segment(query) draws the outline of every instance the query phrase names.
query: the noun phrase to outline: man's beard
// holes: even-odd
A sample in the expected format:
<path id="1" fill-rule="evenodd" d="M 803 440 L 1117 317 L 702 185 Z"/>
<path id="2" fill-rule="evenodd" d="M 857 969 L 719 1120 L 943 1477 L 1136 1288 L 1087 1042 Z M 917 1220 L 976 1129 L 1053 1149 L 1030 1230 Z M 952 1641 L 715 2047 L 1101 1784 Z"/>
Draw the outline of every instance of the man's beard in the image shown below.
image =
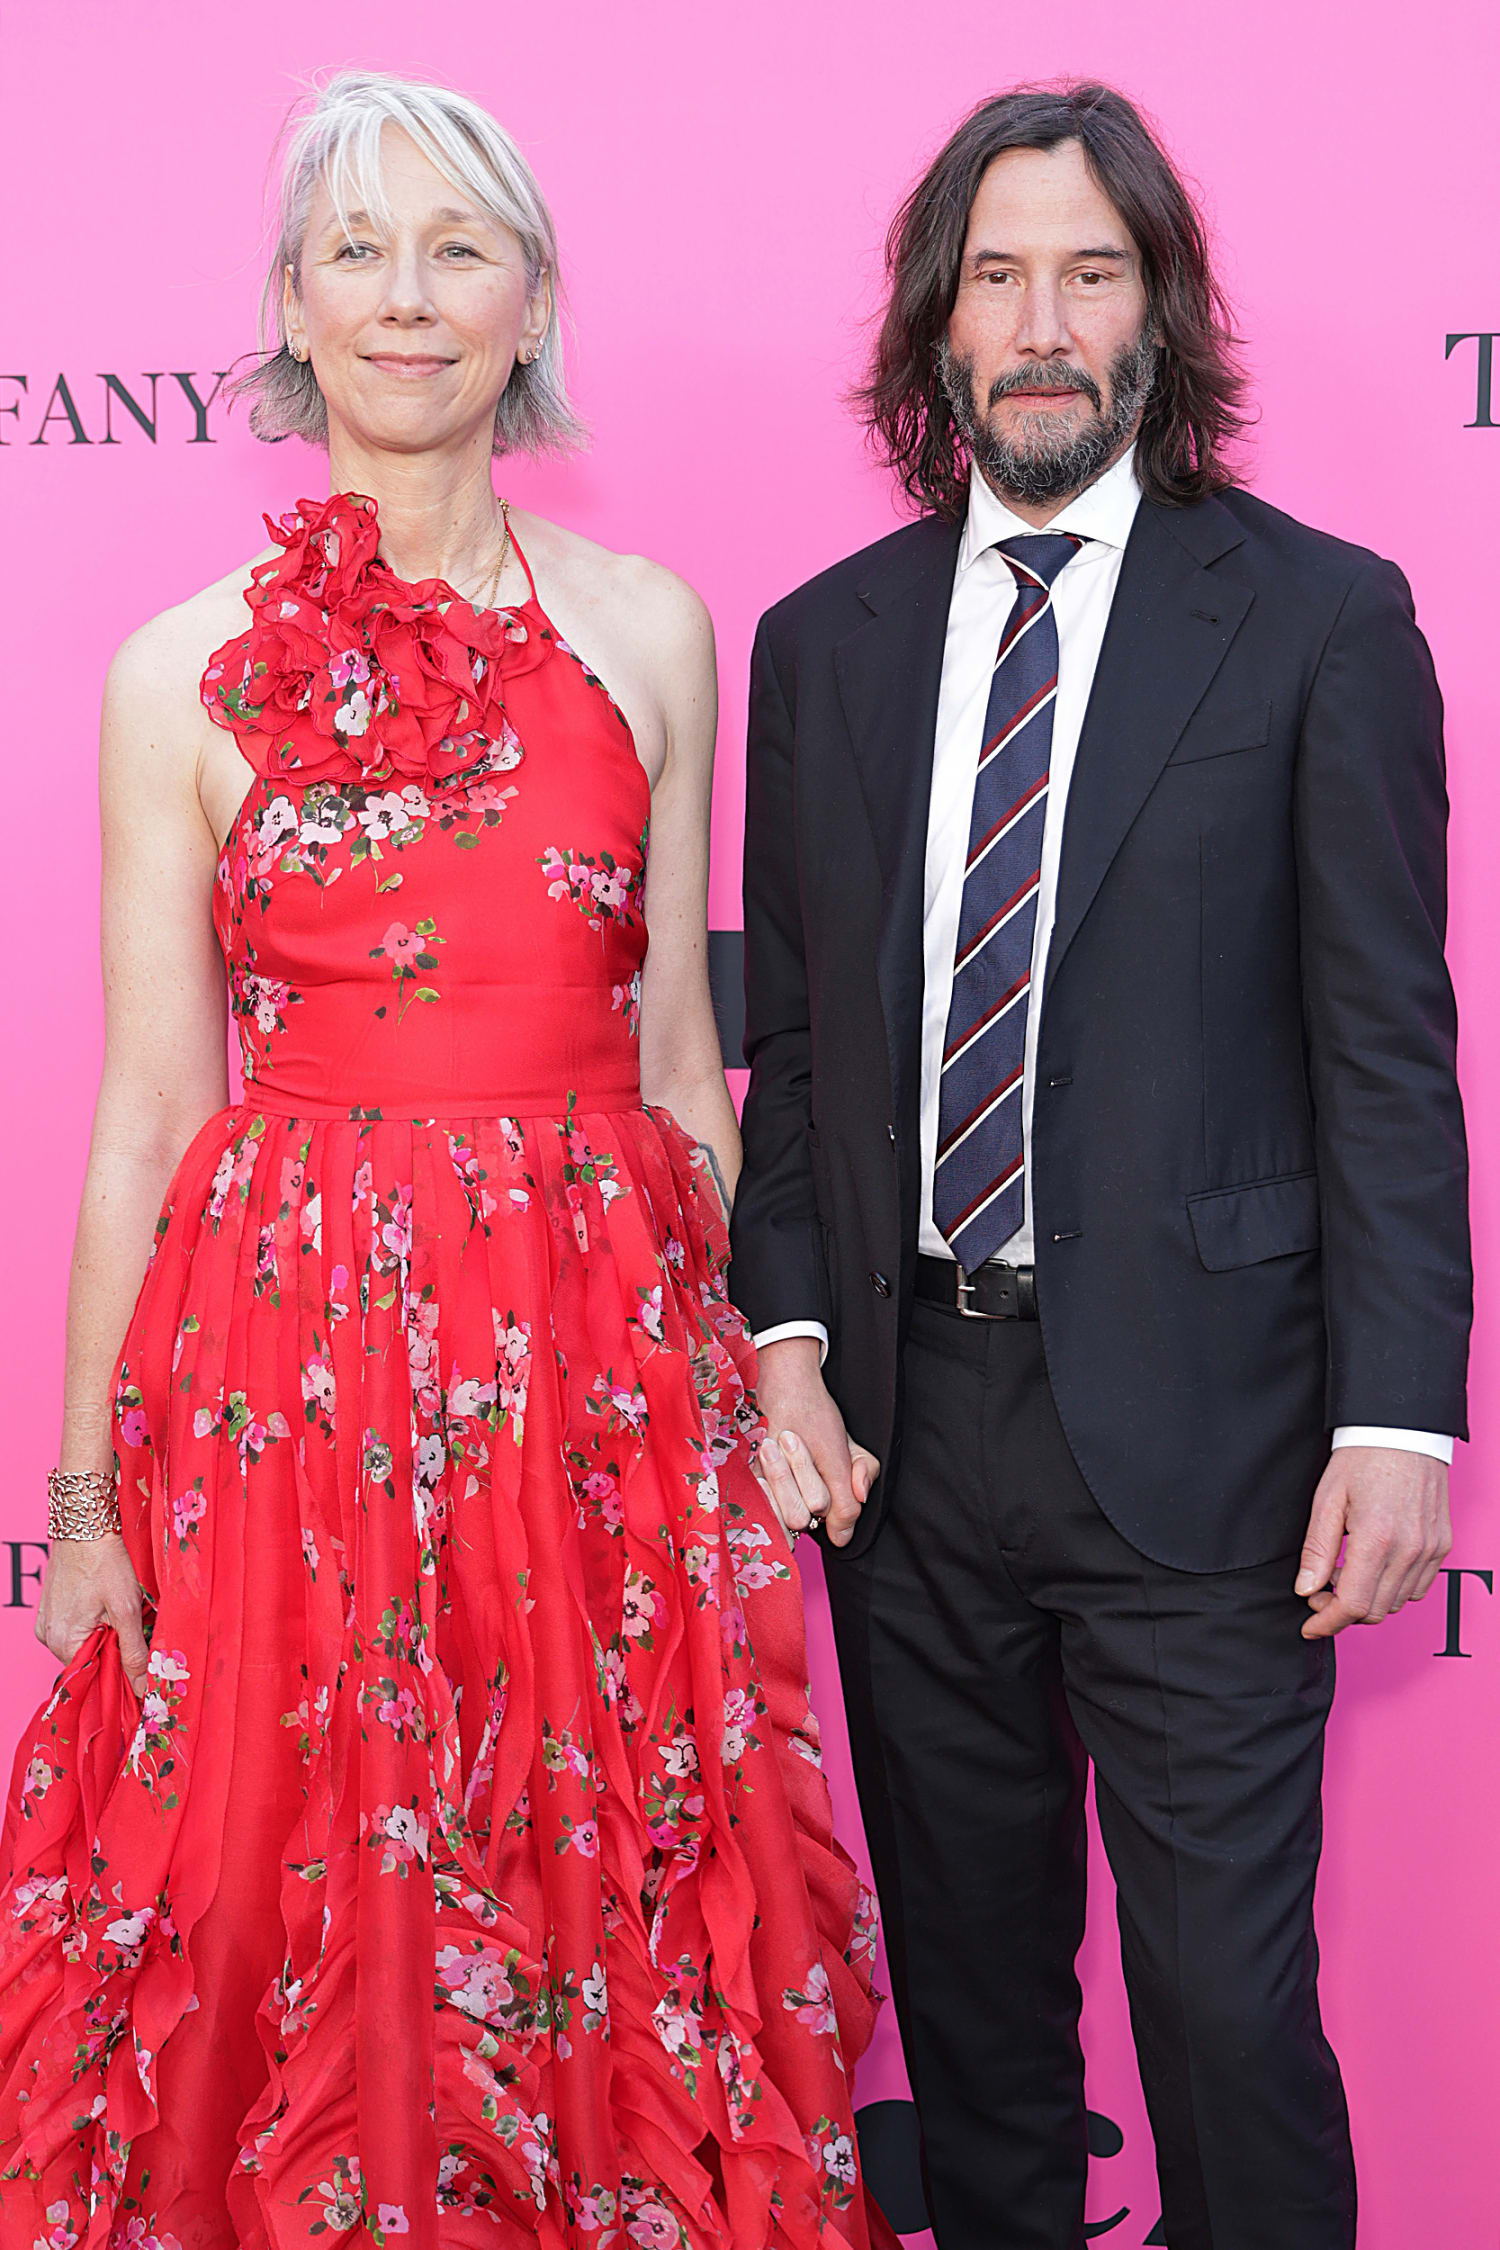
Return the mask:
<path id="1" fill-rule="evenodd" d="M 953 353 L 945 337 L 938 350 L 939 375 L 955 422 L 977 467 L 993 487 L 1024 504 L 1039 505 L 1062 501 L 1089 485 L 1124 447 L 1136 427 L 1155 380 L 1158 348 L 1146 331 L 1117 355 L 1109 370 L 1110 405 L 1105 409 L 1099 386 L 1080 366 L 1052 361 L 1023 364 L 992 383 L 985 420 L 976 409 L 973 364 Z M 1095 413 L 1081 428 L 1063 429 L 1049 410 L 1020 415 L 1013 436 L 1000 436 L 989 424 L 988 409 L 1019 390 L 1076 390 L 1089 398 Z"/>

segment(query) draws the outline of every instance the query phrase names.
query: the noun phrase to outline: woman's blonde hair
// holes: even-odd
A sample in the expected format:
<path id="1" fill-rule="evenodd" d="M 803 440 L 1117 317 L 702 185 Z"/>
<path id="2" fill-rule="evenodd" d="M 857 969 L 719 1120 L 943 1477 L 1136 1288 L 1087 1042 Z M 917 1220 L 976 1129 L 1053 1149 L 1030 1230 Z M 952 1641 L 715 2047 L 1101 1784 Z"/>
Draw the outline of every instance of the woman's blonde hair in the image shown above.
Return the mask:
<path id="1" fill-rule="evenodd" d="M 315 444 L 327 443 L 327 412 L 311 363 L 294 358 L 287 344 L 283 282 L 289 268 L 296 288 L 311 207 L 319 184 L 327 188 L 341 221 L 358 205 L 380 219 L 388 214 L 380 166 L 381 133 L 388 124 L 403 130 L 434 167 L 519 238 L 530 290 L 551 279 L 549 321 L 536 358 L 527 366 L 517 362 L 496 407 L 494 452 L 566 451 L 583 442 L 585 431 L 568 398 L 563 380 L 557 242 L 551 213 L 530 167 L 510 135 L 480 105 L 448 89 L 381 73 L 348 71 L 333 76 L 287 124 L 282 150 L 277 231 L 262 298 L 260 364 L 230 385 L 231 394 L 248 399 L 252 432 L 270 442 L 294 435 Z"/>

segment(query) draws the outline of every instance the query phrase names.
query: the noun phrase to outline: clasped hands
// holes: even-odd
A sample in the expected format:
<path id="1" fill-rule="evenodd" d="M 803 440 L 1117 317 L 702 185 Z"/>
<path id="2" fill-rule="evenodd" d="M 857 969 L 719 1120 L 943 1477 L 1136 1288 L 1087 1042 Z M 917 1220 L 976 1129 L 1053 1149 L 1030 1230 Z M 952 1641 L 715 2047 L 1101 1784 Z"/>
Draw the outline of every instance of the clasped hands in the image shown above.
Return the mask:
<path id="1" fill-rule="evenodd" d="M 1294 1589 L 1312 1611 L 1302 1630 L 1306 1639 L 1330 1638 L 1355 1623 L 1374 1624 L 1428 1593 L 1452 1545 L 1446 1465 L 1433 1457 L 1394 1448 L 1353 1446 L 1334 1451 L 1317 1487 Z M 770 1431 L 758 1456 L 757 1473 L 790 1539 L 820 1520 L 832 1545 L 847 1545 L 880 1468 L 875 1456 L 847 1435 L 839 1409 L 823 1385 L 817 1339 L 796 1337 L 769 1344 L 760 1353 L 759 1398 Z"/>
<path id="2" fill-rule="evenodd" d="M 814 1523 L 820 1523 L 832 1545 L 847 1545 L 881 1465 L 875 1456 L 847 1435 L 841 1413 L 822 1381 L 820 1348 L 816 1338 L 794 1337 L 767 1344 L 759 1353 L 758 1397 L 769 1430 L 757 1456 L 756 1473 L 790 1541 Z"/>

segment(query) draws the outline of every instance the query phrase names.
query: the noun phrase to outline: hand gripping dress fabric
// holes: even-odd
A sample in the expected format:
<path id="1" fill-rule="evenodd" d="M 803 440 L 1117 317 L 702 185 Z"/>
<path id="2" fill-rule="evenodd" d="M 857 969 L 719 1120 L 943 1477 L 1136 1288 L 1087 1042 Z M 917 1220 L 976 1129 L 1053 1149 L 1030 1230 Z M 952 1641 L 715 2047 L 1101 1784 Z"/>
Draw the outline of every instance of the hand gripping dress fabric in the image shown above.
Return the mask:
<path id="1" fill-rule="evenodd" d="M 478 613 L 439 581 L 407 585 L 380 560 L 374 503 L 343 495 L 285 517 L 248 593 L 251 627 L 211 660 L 202 692 L 255 771 L 218 868 L 215 911 L 242 1054 L 243 1098 L 205 1123 L 175 1172 L 118 1367 L 115 1410 L 125 1534 L 149 1603 L 150 1687 L 138 1705 L 107 1634 L 86 1643 L 22 1738 L 9 1800 L 0 1895 L 0 2243 L 47 2250 L 290 2250 L 295 2244 L 689 2250 L 890 2242 L 855 2164 L 850 2073 L 872 2030 L 872 1905 L 832 1834 L 790 1550 L 754 1479 L 753 1348 L 724 1294 L 725 1229 L 682 1130 L 640 1099 L 638 1037 L 649 789 L 623 716 L 536 605 Z"/>

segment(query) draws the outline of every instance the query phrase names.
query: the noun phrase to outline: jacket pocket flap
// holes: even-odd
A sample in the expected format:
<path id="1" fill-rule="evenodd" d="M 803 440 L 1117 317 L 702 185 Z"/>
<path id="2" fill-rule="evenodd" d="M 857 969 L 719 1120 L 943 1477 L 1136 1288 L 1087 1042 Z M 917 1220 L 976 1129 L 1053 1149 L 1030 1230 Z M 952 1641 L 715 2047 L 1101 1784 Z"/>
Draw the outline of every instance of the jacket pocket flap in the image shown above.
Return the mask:
<path id="1" fill-rule="evenodd" d="M 1309 1171 L 1188 1197 L 1188 1207 L 1201 1264 L 1209 1271 L 1224 1271 L 1316 1248 L 1320 1240 L 1320 1211 L 1317 1174 Z"/>
<path id="2" fill-rule="evenodd" d="M 1220 711 L 1210 703 L 1188 726 L 1173 751 L 1169 763 L 1177 764 L 1207 760 L 1266 746 L 1270 740 L 1272 707 L 1269 701 L 1256 701 Z"/>

